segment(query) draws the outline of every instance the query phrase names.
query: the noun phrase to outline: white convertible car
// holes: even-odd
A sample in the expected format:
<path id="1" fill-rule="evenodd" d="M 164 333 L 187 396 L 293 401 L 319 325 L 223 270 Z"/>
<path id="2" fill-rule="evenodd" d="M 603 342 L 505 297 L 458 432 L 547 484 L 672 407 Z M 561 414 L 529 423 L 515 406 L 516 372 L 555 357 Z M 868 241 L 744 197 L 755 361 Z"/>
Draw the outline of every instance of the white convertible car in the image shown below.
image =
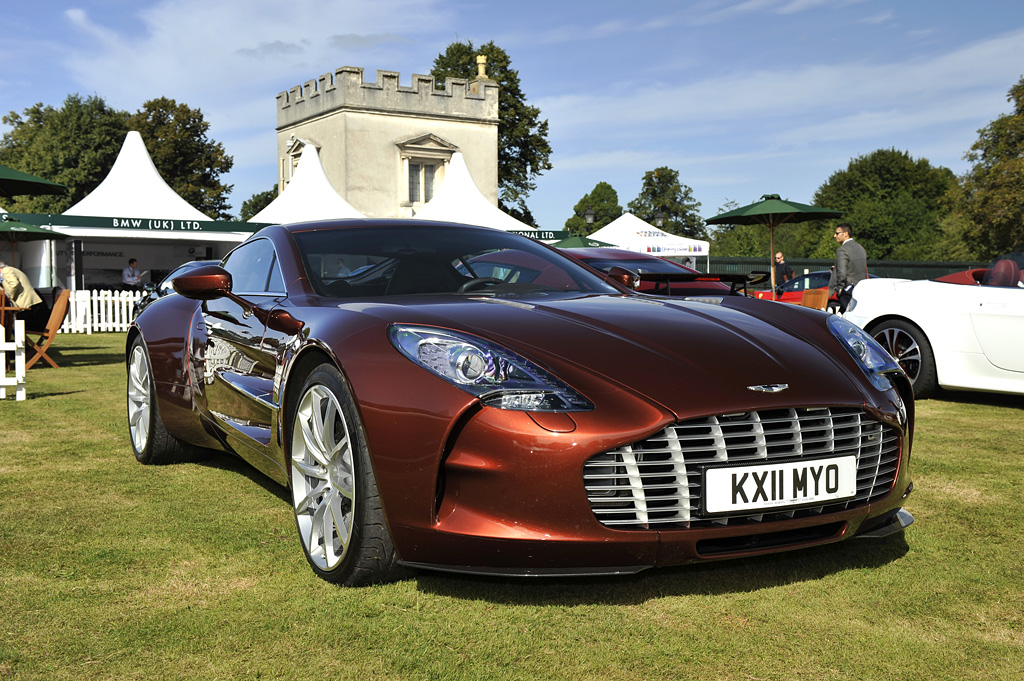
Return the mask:
<path id="1" fill-rule="evenodd" d="M 926 398 L 941 388 L 1024 394 L 1024 277 L 1018 264 L 1011 259 L 1001 259 L 990 269 L 976 269 L 947 275 L 936 280 L 871 279 L 859 283 L 854 289 L 852 302 L 844 316 L 873 335 L 901 365 L 912 380 L 916 398 Z"/>

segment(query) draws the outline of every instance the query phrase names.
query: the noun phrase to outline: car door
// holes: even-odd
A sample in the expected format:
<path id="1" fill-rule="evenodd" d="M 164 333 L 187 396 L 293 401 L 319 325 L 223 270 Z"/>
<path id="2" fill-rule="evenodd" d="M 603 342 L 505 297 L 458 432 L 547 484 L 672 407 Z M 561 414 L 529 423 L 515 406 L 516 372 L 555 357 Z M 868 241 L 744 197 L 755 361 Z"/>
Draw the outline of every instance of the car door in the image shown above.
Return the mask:
<path id="1" fill-rule="evenodd" d="M 246 243 L 231 252 L 222 265 L 232 276 L 232 291 L 240 300 L 223 297 L 203 302 L 206 337 L 204 369 L 206 408 L 234 449 L 261 469 L 268 462 L 255 460 L 243 450 L 248 449 L 262 458 L 271 439 L 274 416 L 278 407 L 274 387 L 279 367 L 278 356 L 285 342 L 280 332 L 269 330 L 261 319 L 268 320 L 270 312 L 284 300 L 286 292 L 273 243 L 268 239 L 258 239 Z"/>
<path id="2" fill-rule="evenodd" d="M 969 289 L 977 294 L 970 299 L 970 316 L 979 343 L 987 359 L 994 365 L 1007 371 L 1024 372 L 1024 352 L 1021 352 L 1021 339 L 1024 339 L 1024 287 L 1011 287 L 980 286 Z"/>

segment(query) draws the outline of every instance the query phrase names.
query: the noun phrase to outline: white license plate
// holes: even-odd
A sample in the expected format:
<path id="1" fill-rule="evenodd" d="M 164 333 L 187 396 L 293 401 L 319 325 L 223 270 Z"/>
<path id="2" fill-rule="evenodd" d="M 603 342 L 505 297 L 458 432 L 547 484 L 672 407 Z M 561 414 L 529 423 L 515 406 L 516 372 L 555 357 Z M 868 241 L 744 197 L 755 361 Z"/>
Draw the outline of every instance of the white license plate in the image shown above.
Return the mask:
<path id="1" fill-rule="evenodd" d="M 739 511 L 774 510 L 841 500 L 855 496 L 857 468 L 855 455 L 830 458 L 779 463 L 710 468 L 705 470 L 705 511 L 713 514 Z"/>

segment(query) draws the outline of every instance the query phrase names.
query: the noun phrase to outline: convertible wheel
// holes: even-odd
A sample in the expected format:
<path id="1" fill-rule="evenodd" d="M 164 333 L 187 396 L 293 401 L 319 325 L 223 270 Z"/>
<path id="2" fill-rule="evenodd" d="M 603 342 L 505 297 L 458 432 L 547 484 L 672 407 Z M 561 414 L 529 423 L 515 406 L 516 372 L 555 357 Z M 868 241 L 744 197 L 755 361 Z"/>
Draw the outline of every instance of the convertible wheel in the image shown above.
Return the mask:
<path id="1" fill-rule="evenodd" d="M 127 407 L 130 439 L 136 459 L 143 464 L 165 464 L 189 458 L 194 454 L 194 449 L 174 438 L 166 429 L 160 415 L 156 400 L 152 370 L 145 345 L 141 337 L 137 337 L 133 343 L 128 362 Z"/>
<path id="2" fill-rule="evenodd" d="M 911 381 L 916 399 L 923 399 L 931 396 L 937 388 L 937 377 L 933 353 L 926 335 L 917 327 L 902 321 L 890 320 L 872 328 L 871 334 L 897 361 L 904 370 Z"/>
<path id="3" fill-rule="evenodd" d="M 328 581 L 353 586 L 390 581 L 405 576 L 406 570 L 397 564 L 397 556 L 386 523 L 370 461 L 369 453 L 353 398 L 339 371 L 332 365 L 324 364 L 313 371 L 305 381 L 291 415 L 290 478 L 294 511 L 301 543 L 308 562 L 319 576 Z"/>

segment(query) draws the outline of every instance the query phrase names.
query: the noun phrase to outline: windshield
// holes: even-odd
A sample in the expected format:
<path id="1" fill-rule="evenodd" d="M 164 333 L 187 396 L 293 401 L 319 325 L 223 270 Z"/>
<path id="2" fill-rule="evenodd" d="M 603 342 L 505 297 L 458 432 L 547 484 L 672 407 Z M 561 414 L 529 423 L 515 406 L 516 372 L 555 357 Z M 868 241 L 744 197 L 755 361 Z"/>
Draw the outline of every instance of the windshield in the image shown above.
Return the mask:
<path id="1" fill-rule="evenodd" d="M 502 295 L 547 292 L 618 292 L 614 287 L 563 256 L 527 238 L 496 230 L 425 225 L 375 226 L 363 228 L 326 228 L 294 232 L 293 236 L 313 287 L 322 295 L 343 298 L 356 298 L 419 294 Z"/>

